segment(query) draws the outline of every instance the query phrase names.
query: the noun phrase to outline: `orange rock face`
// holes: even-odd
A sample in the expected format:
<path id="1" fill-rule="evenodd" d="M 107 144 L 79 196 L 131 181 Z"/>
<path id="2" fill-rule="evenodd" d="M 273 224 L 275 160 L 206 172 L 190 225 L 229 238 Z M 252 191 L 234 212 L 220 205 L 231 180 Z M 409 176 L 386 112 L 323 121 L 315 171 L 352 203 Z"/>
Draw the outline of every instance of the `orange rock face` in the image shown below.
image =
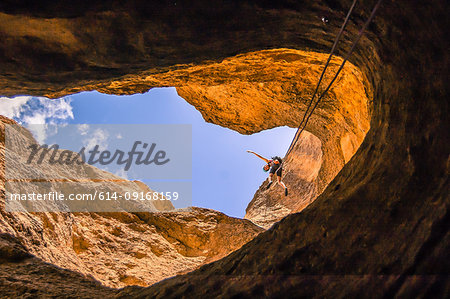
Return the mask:
<path id="1" fill-rule="evenodd" d="M 450 249 L 449 183 L 448 60 L 448 1 L 399 1 L 384 1 L 350 59 L 355 69 L 342 76 L 341 89 L 332 91 L 330 100 L 322 103 L 306 129 L 321 141 L 322 164 L 317 177 L 317 192 L 320 196 L 299 213 L 289 215 L 228 256 L 192 272 L 165 280 L 148 288 L 130 287 L 114 291 L 28 256 L 16 238 L 2 236 L 0 249 L 8 261 L 0 265 L 0 291 L 9 296 L 65 295 L 73 293 L 81 297 L 153 297 L 176 298 L 222 297 L 395 298 L 448 298 L 450 289 L 448 253 Z M 96 89 L 126 94 L 145 91 L 154 86 L 176 86 L 181 94 L 201 111 L 207 120 L 247 133 L 279 125 L 297 126 L 305 106 L 313 85 L 297 91 L 295 87 L 310 67 L 319 74 L 320 54 L 329 50 L 347 12 L 349 1 L 252 1 L 222 1 L 215 6 L 209 1 L 177 1 L 178 6 L 150 0 L 122 1 L 79 1 L 76 6 L 65 0 L 57 2 L 1 1 L 0 89 L 4 95 L 28 94 L 57 96 L 78 91 Z M 359 1 L 337 49 L 337 56 L 343 56 L 372 10 L 375 1 Z M 2 213 L 3 219 L 14 222 L 23 240 L 35 240 L 40 231 L 28 217 L 14 220 Z M 78 232 L 75 241 L 81 256 L 95 242 L 85 241 Z M 299 74 L 289 67 L 310 54 L 312 58 Z M 280 107 L 280 113 L 268 122 L 263 116 L 273 104 Z M 249 212 L 254 212 L 265 202 L 259 197 L 254 199 Z M 178 75 L 187 70 L 197 70 L 202 76 L 189 73 L 196 81 Z M 277 76 L 275 71 L 280 65 L 290 76 Z M 108 234 L 120 236 L 120 229 L 112 229 Z M 284 204 L 282 211 L 293 210 L 290 205 Z M 191 250 L 183 246 L 181 251 L 189 255 Z M 271 219 L 261 219 L 262 224 L 269 225 Z M 68 278 L 70 283 L 61 283 L 61 278 Z M 195 244 L 202 244 L 201 238 L 195 238 Z M 43 276 L 53 284 L 42 283 Z M 241 75 L 226 73 L 227 68 Z M 158 246 L 155 255 L 162 254 Z M 263 77 L 276 79 L 266 82 Z"/>
<path id="2" fill-rule="evenodd" d="M 167 201 L 157 201 L 154 213 L 136 213 L 116 212 L 112 213 L 12 212 L 5 212 L 4 177 L 2 173 L 2 196 L 0 208 L 0 233 L 6 234 L 24 246 L 24 252 L 32 254 L 46 262 L 90 276 L 110 287 L 122 287 L 128 285 L 148 286 L 165 278 L 190 271 L 204 264 L 222 257 L 235 250 L 250 240 L 262 230 L 247 220 L 235 219 L 213 210 L 194 208 L 189 208 L 184 211 L 174 212 L 171 203 Z M 49 173 L 80 179 L 87 178 L 83 188 L 86 193 L 92 188 L 105 188 L 119 192 L 126 190 L 131 191 L 151 190 L 146 185 L 140 182 L 127 181 L 89 165 L 83 165 L 74 172 L 61 166 L 42 163 L 39 170 L 42 174 Z M 23 152 L 10 153 L 18 163 L 8 166 L 8 171 L 22 172 L 18 167 L 24 167 Z M 23 128 L 14 138 L 15 142 L 23 143 L 33 137 Z M 5 252 L 3 256 L 8 261 L 13 260 L 17 250 L 9 246 L 4 247 Z M 3 133 L 5 123 L 10 124 L 14 122 L 1 116 L 1 129 Z M 105 182 L 100 185 L 89 182 L 92 178 Z M 3 153 L 1 159 L 1 168 L 6 167 Z M 0 144 L 2 152 L 5 152 L 4 141 Z M 112 183 L 107 181 L 115 179 L 122 182 Z"/>
<path id="3" fill-rule="evenodd" d="M 98 90 L 105 93 L 120 94 L 129 94 L 147 90 L 152 87 L 175 86 L 179 95 L 199 110 L 206 121 L 230 128 L 244 134 L 248 134 L 283 125 L 297 127 L 302 120 L 328 55 L 316 52 L 290 49 L 274 49 L 246 53 L 224 59 L 219 62 L 207 62 L 200 64 L 177 65 L 164 72 L 143 71 L 135 75 L 129 75 L 107 83 L 92 84 L 46 95 L 52 97 L 56 97 L 83 90 Z M 369 109 L 370 87 L 365 87 L 362 74 L 353 64 L 347 63 L 338 79 L 316 109 L 308 123 L 307 130 L 317 136 L 318 140 L 312 141 L 308 131 L 304 134 L 292 157 L 287 157 L 286 174 L 284 179 L 291 188 L 292 192 L 289 198 L 280 197 L 277 192 L 263 192 L 264 186 L 257 193 L 247 209 L 247 218 L 266 228 L 290 213 L 300 211 L 317 197 L 357 150 L 369 128 Z M 323 91 L 342 62 L 342 58 L 334 57 L 331 61 L 318 93 Z"/>

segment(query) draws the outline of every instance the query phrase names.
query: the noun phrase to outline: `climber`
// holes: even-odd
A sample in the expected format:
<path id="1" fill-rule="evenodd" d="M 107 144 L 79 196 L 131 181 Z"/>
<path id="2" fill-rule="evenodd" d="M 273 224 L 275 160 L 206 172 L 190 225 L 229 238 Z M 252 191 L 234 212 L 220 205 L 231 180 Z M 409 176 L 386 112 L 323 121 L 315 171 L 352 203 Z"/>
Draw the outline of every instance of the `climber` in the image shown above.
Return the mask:
<path id="1" fill-rule="evenodd" d="M 277 183 L 279 183 L 284 189 L 285 196 L 289 195 L 288 194 L 288 190 L 285 184 L 281 181 L 282 169 L 281 162 L 282 164 L 282 159 L 277 156 L 271 158 L 273 159 L 268 159 L 250 150 L 247 150 L 248 153 L 251 153 L 255 155 L 266 162 L 267 164 L 264 165 L 263 168 L 264 171 L 269 171 L 269 183 L 266 189 L 269 189 L 273 182 L 273 176 L 276 172 L 277 179 Z"/>

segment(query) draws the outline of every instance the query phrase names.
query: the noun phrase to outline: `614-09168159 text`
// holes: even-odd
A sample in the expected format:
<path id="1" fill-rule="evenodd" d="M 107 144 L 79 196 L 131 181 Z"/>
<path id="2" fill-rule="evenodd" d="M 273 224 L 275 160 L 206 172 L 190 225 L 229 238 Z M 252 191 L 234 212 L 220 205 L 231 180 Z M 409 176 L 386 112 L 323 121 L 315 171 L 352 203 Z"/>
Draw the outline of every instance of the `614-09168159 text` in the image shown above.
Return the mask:
<path id="1" fill-rule="evenodd" d="M 28 193 L 10 193 L 8 199 L 11 201 L 63 201 L 67 200 L 71 201 L 75 200 L 79 201 L 88 200 L 98 200 L 102 201 L 121 200 L 159 200 L 176 201 L 179 197 L 179 193 L 175 191 L 173 192 L 168 191 L 162 192 L 151 191 L 149 192 L 126 192 L 122 194 L 117 192 L 104 191 L 91 193 L 72 193 L 66 194 L 56 191 L 51 191 L 47 193 L 38 193 L 34 192 Z"/>

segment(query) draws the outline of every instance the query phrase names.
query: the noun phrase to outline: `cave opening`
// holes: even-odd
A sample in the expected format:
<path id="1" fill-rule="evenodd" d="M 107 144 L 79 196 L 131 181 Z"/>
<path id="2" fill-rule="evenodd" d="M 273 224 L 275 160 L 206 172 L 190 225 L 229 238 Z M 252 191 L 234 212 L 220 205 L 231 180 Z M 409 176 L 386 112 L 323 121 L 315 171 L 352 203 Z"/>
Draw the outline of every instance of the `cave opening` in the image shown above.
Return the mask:
<path id="1" fill-rule="evenodd" d="M 194 165 L 192 197 L 194 206 L 208 207 L 235 217 L 246 218 L 265 229 L 289 214 L 300 211 L 310 204 L 326 187 L 358 149 L 369 129 L 371 89 L 358 68 L 351 63 L 347 63 L 337 80 L 314 112 L 298 145 L 286 161 L 284 179 L 290 187 L 289 196 L 285 197 L 279 188 L 264 189 L 267 175 L 261 169 L 261 161 L 248 156 L 245 150 L 252 149 L 267 157 L 284 155 L 294 134 L 294 130 L 300 122 L 328 55 L 317 52 L 282 48 L 244 53 L 218 61 L 210 61 L 197 65 L 182 65 L 175 69 L 157 74 L 146 72 L 130 75 L 106 83 L 90 84 L 76 88 L 66 88 L 60 91 L 45 94 L 51 98 L 57 98 L 51 112 L 45 111 L 39 114 L 22 113 L 21 109 L 42 110 L 44 97 L 27 103 L 28 97 L 18 97 L 14 100 L 24 107 L 4 104 L 5 110 L 10 115 L 21 114 L 24 122 L 42 122 L 53 113 L 53 121 L 58 122 L 65 118 L 81 123 L 176 123 L 191 122 L 199 124 L 211 123 L 208 129 L 202 130 L 204 137 L 200 140 L 194 133 Z M 342 62 L 340 57 L 335 56 L 331 60 L 319 92 L 324 89 Z M 203 144 L 211 144 L 211 140 L 219 141 L 210 153 Z M 231 148 L 240 150 L 234 155 L 229 154 Z"/>
<path id="2" fill-rule="evenodd" d="M 244 153 L 249 148 L 267 157 L 284 155 L 295 133 L 294 128 L 281 127 L 279 110 L 286 113 L 286 103 L 290 106 L 296 102 L 300 105 L 306 105 L 305 89 L 310 89 L 315 75 L 319 70 L 316 59 L 323 60 L 325 55 L 289 49 L 244 54 L 218 65 L 208 66 L 192 70 L 200 77 L 234 64 L 235 73 L 231 73 L 223 86 L 197 86 L 193 84 L 176 88 L 154 88 L 144 94 L 126 95 L 109 95 L 96 92 L 82 92 L 53 100 L 45 98 L 15 97 L 14 104 L 5 99 L 1 103 L 4 114 L 24 123 L 60 122 L 86 124 L 119 123 L 151 123 L 176 124 L 193 123 L 193 206 L 205 207 L 223 212 L 230 216 L 249 219 L 258 225 L 267 228 L 288 214 L 300 211 L 315 199 L 355 152 L 367 130 L 367 104 L 359 73 L 351 64 L 329 96 L 319 108 L 319 118 L 312 117 L 312 127 L 322 138 L 305 131 L 296 149 L 287 160 L 284 176 L 291 191 L 289 196 L 285 198 L 281 189 L 264 190 L 267 174 L 261 171 L 261 161 Z M 290 75 L 294 76 L 302 70 L 309 71 L 308 75 L 303 74 L 298 83 L 281 87 L 283 101 L 273 101 L 274 94 L 280 87 L 271 82 L 267 82 L 267 75 L 271 81 Z M 259 103 L 267 96 L 268 105 L 255 115 L 255 103 L 249 115 L 243 108 L 242 100 L 255 95 L 255 85 Z M 254 83 L 252 78 L 247 78 L 248 82 L 235 82 L 240 75 L 235 63 L 250 64 L 261 83 Z M 334 131 L 331 118 L 344 119 L 342 128 L 338 130 L 339 138 L 330 138 L 329 130 Z M 334 163 L 332 170 L 322 169 L 323 160 L 331 157 L 341 159 L 340 163 Z M 248 124 L 225 124 L 224 120 L 234 118 L 248 120 Z M 282 120 L 292 127 L 298 120 L 291 119 L 298 114 L 289 113 L 288 118 Z M 214 104 L 206 106 L 195 97 L 213 99 Z M 277 73 L 269 73 L 268 63 L 279 64 L 276 68 Z M 222 101 L 229 96 L 229 102 L 222 108 L 217 101 Z M 141 179 L 117 172 L 119 176 L 129 179 Z M 114 91 L 125 86 L 112 83 Z M 215 109 L 220 110 L 219 117 L 210 113 Z M 127 80 L 126 88 L 138 83 Z M 335 59 L 330 68 L 338 66 L 339 59 Z M 263 121 L 255 126 L 255 120 L 262 117 Z M 329 148 L 330 143 L 335 148 L 337 143 L 338 151 Z M 292 70 L 291 61 L 296 67 Z M 344 120 L 348 115 L 351 121 Z M 324 157 L 323 148 L 328 155 Z"/>
<path id="3" fill-rule="evenodd" d="M 182 268 L 191 270 L 200 265 L 222 257 L 249 241 L 261 231 L 270 227 L 288 215 L 302 211 L 316 199 L 357 151 L 369 129 L 371 89 L 359 69 L 348 62 L 337 80 L 315 111 L 299 141 L 285 159 L 283 181 L 289 188 L 287 197 L 279 186 L 267 187 L 267 174 L 261 170 L 264 163 L 245 152 L 249 148 L 267 157 L 285 154 L 303 115 L 328 55 L 317 52 L 283 48 L 244 53 L 218 61 L 207 61 L 201 64 L 179 65 L 172 69 L 156 73 L 144 71 L 107 81 L 93 82 L 74 87 L 63 87 L 52 92 L 42 91 L 36 93 L 56 100 L 40 98 L 20 97 L 3 101 L 3 110 L 28 122 L 45 122 L 51 116 L 55 122 L 70 120 L 80 123 L 152 123 L 148 120 L 161 123 L 187 123 L 191 120 L 200 124 L 206 135 L 193 135 L 193 146 L 199 158 L 194 158 L 192 205 L 213 209 L 194 208 L 189 212 L 168 216 L 164 214 L 135 219 L 136 215 L 125 216 L 136 222 L 142 231 L 155 228 L 158 236 L 172 254 L 176 253 L 178 262 L 185 263 Z M 79 264 L 68 267 L 86 274 L 86 263 L 98 262 L 98 258 L 89 255 L 93 251 L 83 238 L 90 236 L 95 244 L 94 248 L 102 248 L 106 245 L 90 229 L 90 225 L 103 225 L 109 221 L 86 221 L 85 216 L 71 215 L 76 227 L 66 228 L 72 231 L 72 248 L 56 258 L 49 257 L 41 248 L 30 243 L 26 246 L 45 261 L 63 265 L 68 257 L 77 260 Z M 148 285 L 176 273 L 176 267 L 149 277 L 139 273 L 130 274 L 132 278 L 123 280 L 119 264 L 104 263 L 94 277 L 107 285 L 116 287 L 131 284 Z M 217 227 L 207 233 L 201 229 L 194 232 L 202 240 L 206 234 L 224 248 L 218 251 L 213 242 L 208 245 L 191 239 L 192 233 L 186 234 L 171 230 L 167 231 L 167 226 L 190 227 L 191 220 L 201 227 Z M 101 238 L 116 238 L 123 235 L 119 230 L 128 230 L 126 222 L 121 215 L 110 224 L 118 228 L 100 234 Z M 323 85 L 329 81 L 342 62 L 341 57 L 332 57 Z M 143 259 L 151 260 L 157 257 L 160 261 L 153 267 L 167 263 L 159 248 Z M 62 244 L 52 236 L 48 236 L 48 241 L 58 247 Z M 115 274 L 109 278 L 104 276 L 104 271 L 113 269 Z M 60 219 L 50 220 L 34 220 L 58 224 Z M 229 240 L 228 233 L 234 240 L 223 247 L 224 239 Z M 133 264 L 142 264 L 141 257 L 133 259 Z M 205 145 L 214 146 L 210 153 Z M 122 248 L 114 254 L 121 256 Z M 221 217 L 216 211 L 226 212 Z M 80 256 L 85 251 L 88 255 Z"/>
<path id="4" fill-rule="evenodd" d="M 234 222 L 208 211 L 195 211 L 188 216 L 137 218 L 132 215 L 13 215 L 1 211 L 1 270 L 4 281 L 2 292 L 11 296 L 66 296 L 74 291 L 81 297 L 145 297 L 252 296 L 256 294 L 314 297 L 412 297 L 448 297 L 448 189 L 448 74 L 447 1 L 384 1 L 351 59 L 356 66 L 343 76 L 343 84 L 319 108 L 307 129 L 321 140 L 323 161 L 318 177 L 318 190 L 324 190 L 321 196 L 300 213 L 290 215 L 249 242 L 235 238 L 245 234 L 245 221 Z M 47 0 L 38 10 L 27 1 L 1 4 L 2 60 L 2 95 L 29 94 L 55 98 L 82 91 L 93 90 L 118 95 L 144 92 L 153 87 L 172 86 L 210 122 L 247 134 L 285 125 L 296 128 L 312 88 L 308 78 L 317 79 L 317 66 L 323 65 L 323 59 L 314 54 L 303 68 L 298 63 L 312 51 L 327 52 L 351 2 L 347 1 L 287 1 L 272 5 L 265 1 L 233 1 L 232 5 L 212 5 L 205 1 L 185 9 L 186 5 L 161 6 L 153 1 L 135 1 L 131 4 L 101 5 L 94 0 L 86 13 L 69 5 L 54 6 Z M 342 55 L 372 9 L 374 1 L 359 1 L 338 50 Z M 118 290 L 103 287 L 75 272 L 87 274 L 107 286 L 116 288 L 131 285 L 147 286 L 168 277 L 188 272 L 221 256 L 226 257 L 189 274 L 168 279 L 149 288 L 130 287 Z M 265 114 L 269 105 L 277 105 L 283 109 L 272 114 Z M 237 246 L 225 248 L 218 256 L 210 253 L 233 243 Z M 201 241 L 213 238 L 216 246 L 208 247 Z M 177 227 L 189 228 L 189 241 Z M 62 270 L 47 263 L 65 267 L 73 271 Z M 226 224 L 214 231 L 214 224 Z M 258 208 L 257 198 L 250 204 Z M 205 227 L 215 232 L 205 234 Z"/>
<path id="5" fill-rule="evenodd" d="M 117 123 L 124 124 L 190 124 L 192 128 L 192 206 L 213 209 L 234 217 L 243 218 L 248 204 L 261 183 L 268 175 L 261 170 L 264 163 L 246 153 L 246 149 L 253 149 L 268 157 L 276 155 L 284 155 L 295 132 L 293 128 L 283 127 L 275 128 L 250 135 L 244 135 L 237 132 L 220 126 L 205 122 L 199 112 L 179 96 L 174 88 L 155 88 L 146 93 L 128 96 L 116 96 L 103 94 L 96 92 L 83 92 L 55 100 L 39 97 L 22 97 L 11 100 L 4 98 L 0 100 L 1 114 L 12 118 L 26 127 L 31 124 L 44 123 L 48 124 L 73 125 L 80 124 L 84 125 Z M 97 164 L 95 166 L 129 180 L 139 180 L 152 187 L 152 183 L 146 181 L 136 173 L 113 169 L 110 165 L 104 166 Z M 51 145 L 49 133 L 28 126 L 39 143 Z M 90 137 L 101 143 L 108 143 L 110 138 L 115 138 L 107 134 L 103 140 L 94 135 Z M 95 130 L 91 130 L 87 133 L 96 135 Z M 317 151 L 321 151 L 320 146 Z"/>

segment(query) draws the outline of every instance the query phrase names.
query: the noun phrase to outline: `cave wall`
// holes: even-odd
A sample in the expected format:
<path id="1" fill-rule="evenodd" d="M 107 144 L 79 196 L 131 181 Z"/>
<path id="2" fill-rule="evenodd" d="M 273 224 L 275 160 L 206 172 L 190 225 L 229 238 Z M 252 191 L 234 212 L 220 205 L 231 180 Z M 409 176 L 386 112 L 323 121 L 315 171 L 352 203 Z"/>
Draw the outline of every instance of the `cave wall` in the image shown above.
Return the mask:
<path id="1" fill-rule="evenodd" d="M 6 237 L 1 256 L 8 262 L 15 261 L 15 256 L 26 257 L 15 247 L 7 244 L 20 243 L 28 257 L 33 256 L 40 260 L 37 266 L 44 262 L 94 278 L 104 286 L 117 288 L 132 285 L 148 286 L 168 277 L 189 272 L 204 264 L 221 258 L 242 246 L 263 230 L 247 220 L 230 217 L 217 211 L 201 208 L 188 208 L 181 211 L 175 209 L 170 201 L 153 201 L 127 204 L 120 200 L 107 202 L 105 207 L 101 202 L 95 201 L 88 205 L 47 201 L 9 202 L 6 190 L 10 193 L 34 193 L 45 194 L 51 190 L 68 193 L 93 194 L 97 191 L 116 192 L 123 195 L 128 192 L 153 192 L 148 186 L 141 182 L 127 180 L 88 164 L 64 165 L 52 163 L 50 155 L 38 163 L 28 163 L 28 145 L 37 143 L 30 131 L 22 127 L 12 120 L 0 115 L 0 236 Z M 68 213 L 64 210 L 88 211 L 104 211 L 96 213 L 86 212 Z M 33 270 L 27 272 L 23 269 L 16 275 L 31 275 Z M 0 266 L 0 279 L 5 276 L 5 268 Z M 45 209 L 54 212 L 27 212 Z M 34 182 L 45 178 L 45 184 Z M 153 211 L 136 213 L 126 212 L 131 211 Z M 59 149 L 56 160 L 63 151 Z M 0 295 L 3 292 L 0 281 Z M 61 177 L 68 181 L 61 182 Z"/>
<path id="2" fill-rule="evenodd" d="M 323 163 L 322 144 L 319 138 L 304 130 L 302 136 L 289 154 L 284 160 L 282 180 L 288 188 L 288 196 L 285 195 L 281 185 L 275 185 L 271 188 L 267 188 L 270 181 L 266 178 L 256 192 L 246 208 L 245 218 L 266 229 L 270 228 L 274 224 L 289 214 L 301 211 L 314 201 L 321 192 L 320 185 L 323 181 L 323 177 L 319 176 L 321 169 L 323 172 Z"/>
<path id="3" fill-rule="evenodd" d="M 350 61 L 362 72 L 364 86 L 370 96 L 370 129 L 360 148 L 316 201 L 300 213 L 288 216 L 239 250 L 225 258 L 190 274 L 170 279 L 146 289 L 128 288 L 121 291 L 121 296 L 212 296 L 221 294 L 227 297 L 264 295 L 390 297 L 394 296 L 445 297 L 449 295 L 448 265 L 449 239 L 449 171 L 448 42 L 446 36 L 448 3 L 444 1 L 384 1 L 374 21 Z M 286 48 L 327 52 L 351 1 L 273 1 L 235 1 L 219 3 L 213 6 L 203 1 L 177 1 L 177 8 L 156 5 L 158 15 L 151 13 L 152 7 L 135 0 L 131 6 L 112 1 L 104 7 L 92 0 L 92 11 L 74 13 L 70 7 L 55 12 L 46 1 L 37 12 L 20 4 L 1 7 L 6 13 L 29 18 L 59 18 L 77 22 L 74 31 L 80 30 L 80 53 L 61 46 L 40 48 L 35 39 L 12 37 L 2 29 L 1 94 L 52 94 L 102 81 L 110 81 L 126 74 L 134 74 L 143 70 L 161 72 L 176 64 L 197 63 L 210 59 L 216 61 L 241 53 L 266 49 Z M 360 1 L 337 53 L 343 54 L 376 1 Z M 151 19 L 157 19 L 144 41 L 154 39 L 150 47 L 126 47 L 136 43 L 128 41 L 138 36 L 113 32 L 114 28 L 131 28 L 129 32 L 143 32 L 137 27 Z M 105 37 L 97 43 L 87 37 L 90 29 Z M 47 57 L 61 57 L 55 64 L 46 63 Z M 327 26 L 320 19 L 325 13 L 329 19 Z M 113 19 L 121 25 L 116 27 L 102 24 L 113 24 Z"/>
<path id="4" fill-rule="evenodd" d="M 35 5 L 30 1 L 3 1 L 0 8 L 0 33 L 3 41 L 0 47 L 1 94 L 10 96 L 26 93 L 32 95 L 51 95 L 64 90 L 82 90 L 80 86 L 101 81 L 109 82 L 113 78 L 145 71 L 158 73 L 180 64 L 198 64 L 209 60 L 218 61 L 231 56 L 257 50 L 275 48 L 314 49 L 327 53 L 332 41 L 325 32 L 337 32 L 344 12 L 338 10 L 332 11 L 325 2 L 298 3 L 259 1 L 219 1 L 212 5 L 206 1 L 151 2 L 142 0 L 128 1 L 82 1 L 85 5 L 68 1 L 43 1 Z M 349 25 L 350 33 L 361 22 L 361 18 L 355 18 Z M 331 21 L 326 25 L 319 20 L 325 14 Z M 344 35 L 343 45 L 348 44 L 350 35 Z"/>
<path id="5" fill-rule="evenodd" d="M 170 70 L 156 74 L 147 71 L 125 76 L 107 83 L 92 84 L 88 87 L 106 93 L 123 94 L 144 91 L 153 86 L 175 86 L 179 95 L 196 108 L 206 121 L 233 129 L 244 134 L 251 134 L 262 130 L 284 125 L 298 128 L 311 98 L 328 55 L 317 52 L 282 48 L 249 52 L 226 58 L 219 62 L 206 62 L 195 65 L 176 65 Z M 258 190 L 247 208 L 247 218 L 266 228 L 290 213 L 300 211 L 317 197 L 357 150 L 369 128 L 369 101 L 370 95 L 364 86 L 362 73 L 349 62 L 343 69 L 341 74 L 315 111 L 308 123 L 307 129 L 318 139 L 320 149 L 313 150 L 315 143 L 308 132 L 303 133 L 301 140 L 285 160 L 285 174 L 282 178 L 291 191 L 290 196 L 286 199 L 277 192 L 264 192 L 265 185 Z M 331 60 L 319 92 L 323 91 L 342 62 L 342 58 L 336 57 Z M 309 165 L 310 154 L 315 151 L 313 160 L 320 161 L 317 174 L 316 163 Z M 275 154 L 283 156 L 287 149 L 281 148 Z M 310 173 L 315 175 L 310 180 Z"/>
<path id="6" fill-rule="evenodd" d="M 290 215 L 235 253 L 188 275 L 175 278 L 142 290 L 124 290 L 123 294 L 170 295 L 174 297 L 181 294 L 192 296 L 200 294 L 250 297 L 260 295 L 282 296 L 339 297 L 351 296 L 362 297 L 447 297 L 449 293 L 449 266 L 447 256 L 449 248 L 449 164 L 448 89 L 446 83 L 448 76 L 448 42 L 445 31 L 449 24 L 443 13 L 449 6 L 443 1 L 385 1 L 367 35 L 352 60 L 363 72 L 373 89 L 371 128 L 358 151 L 318 199 L 299 214 Z M 375 1 L 364 1 L 362 7 L 367 13 Z"/>
<path id="7" fill-rule="evenodd" d="M 3 64 L 4 72 L 0 72 L 0 89 L 3 94 L 31 94 L 58 97 L 81 91 L 92 90 L 113 94 L 131 94 L 146 91 L 153 87 L 175 86 L 179 95 L 198 109 L 206 121 L 230 128 L 244 134 L 249 134 L 282 125 L 298 127 L 328 55 L 320 51 L 327 52 L 333 41 L 325 38 L 324 32 L 337 32 L 343 16 L 342 12 L 333 12 L 322 3 L 286 6 L 262 2 L 225 2 L 209 7 L 200 1 L 154 4 L 137 1 L 130 5 L 113 0 L 110 5 L 95 1 L 85 12 L 57 9 L 58 5 L 44 3 L 27 11 L 20 5 L 11 5 L 0 16 L 0 31 L 5 37 Z M 264 208 L 266 213 L 278 214 L 272 222 L 291 212 L 301 210 L 324 189 L 357 150 L 369 128 L 371 88 L 358 68 L 349 62 L 310 120 L 306 129 L 321 140 L 323 157 L 319 174 L 311 189 L 315 189 L 312 196 L 296 191 L 301 173 L 285 180 L 293 187 L 289 201 L 273 200 L 277 194 L 270 194 Z M 320 90 L 324 89 L 342 62 L 342 57 L 333 57 Z M 270 202 L 279 202 L 283 213 L 275 212 Z M 316 50 L 311 51 L 310 36 L 315 36 Z M 319 20 L 326 15 L 330 21 L 325 24 Z M 342 45 L 348 43 L 349 37 L 344 35 Z M 354 23 L 350 23 L 348 28 L 355 29 Z M 283 155 L 285 149 L 281 149 L 278 155 Z M 200 14 L 206 18 L 193 17 Z M 302 202 L 301 206 L 291 201 Z"/>

